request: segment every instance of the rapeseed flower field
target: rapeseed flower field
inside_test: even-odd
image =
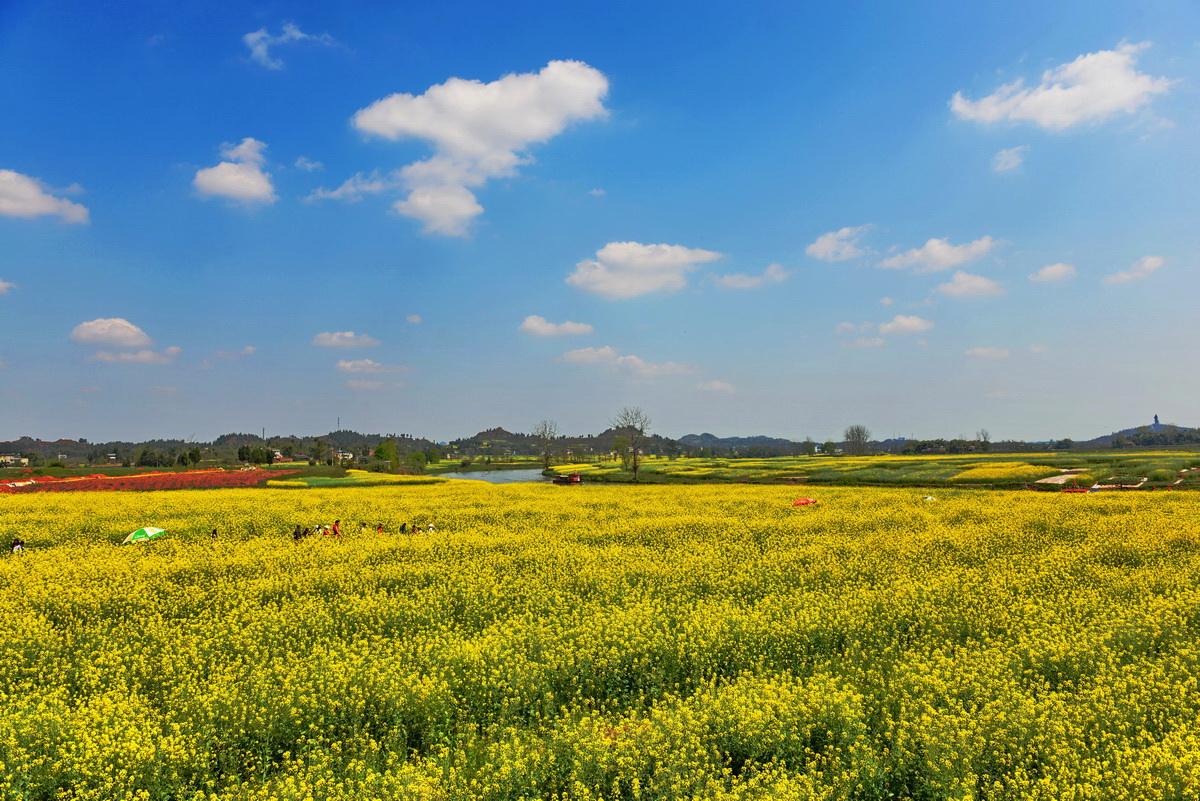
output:
[[[722,799],[1192,799],[1200,796],[1200,498],[1191,492],[1075,495],[946,489],[925,501],[928,490],[809,488],[819,504],[795,510],[787,487],[719,485],[553,487],[452,481],[430,486],[57,494],[0,497],[0,533],[26,540],[26,554],[0,559],[0,799]],[[292,541],[292,528],[336,520],[347,536]],[[167,528],[171,535],[137,547],[114,544],[143,524]],[[414,536],[397,530],[412,521],[426,529]]]

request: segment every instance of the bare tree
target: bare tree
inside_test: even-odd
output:
[[[848,453],[855,455],[862,455],[867,453],[871,433],[866,426],[859,424],[855,424],[846,428],[844,433],[845,447]]]
[[[556,439],[560,436],[558,426],[554,420],[544,419],[537,424],[531,433],[539,442],[544,470],[549,470],[551,463],[553,446]]]
[[[980,444],[980,449],[986,451],[990,449],[990,433],[985,429],[980,429],[976,434],[976,439]]]
[[[611,424],[613,428],[628,438],[630,462],[634,482],[638,481],[638,473],[640,465],[640,450],[650,424],[650,419],[640,407],[623,407],[613,419]]]

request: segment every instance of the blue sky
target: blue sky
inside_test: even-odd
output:
[[[0,436],[207,437],[230,430],[315,433],[335,426],[451,437],[499,424],[520,431],[549,416],[568,432],[598,431],[621,405],[643,405],[659,432],[834,437],[849,423],[865,423],[876,435],[955,436],[987,427],[995,438],[1088,437],[1160,416],[1199,425],[1200,289],[1200,10],[1193,2],[795,5],[661,4],[299,4],[71,4],[9,0],[0,13]]]

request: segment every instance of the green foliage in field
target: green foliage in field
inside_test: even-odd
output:
[[[917,456],[728,458],[647,458],[643,463],[640,481],[651,483],[808,483],[850,485],[940,486],[959,483],[985,485],[998,488],[1021,487],[1066,470],[1080,468],[1099,476],[1125,475],[1130,483],[1136,483],[1139,476],[1157,475],[1159,483],[1171,483],[1184,470],[1200,461],[1194,452],[1108,452],[1024,454],[982,454]],[[632,478],[618,461],[559,465],[551,468],[558,473],[580,472],[587,481],[626,482]]]

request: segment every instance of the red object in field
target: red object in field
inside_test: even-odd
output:
[[[582,483],[582,477],[580,473],[572,473],[567,475],[562,475],[556,476],[553,480],[555,484],[565,485]]]
[[[804,506],[815,505],[819,502],[813,498],[805,497],[794,500],[793,507],[799,507]]]
[[[251,470],[206,469],[172,472],[156,472],[119,476],[111,476],[100,474],[67,477],[31,476],[18,481],[0,482],[0,493],[19,493],[57,491],[102,491],[121,490],[144,491],[176,489],[226,488],[255,486],[271,478],[278,478],[298,472],[293,470],[269,470],[256,468]]]

